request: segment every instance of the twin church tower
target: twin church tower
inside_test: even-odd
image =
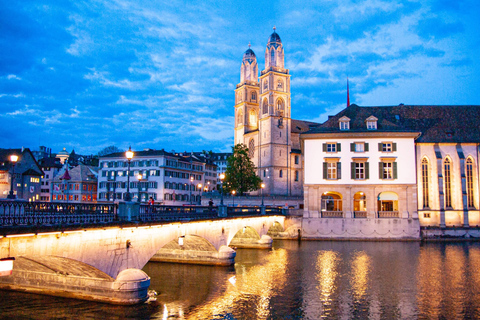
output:
[[[291,119],[290,75],[284,64],[284,50],[280,37],[275,31],[270,35],[265,52],[265,68],[258,78],[258,65],[256,55],[250,48],[244,53],[240,73],[240,81],[235,90],[235,117],[234,144],[244,143],[249,149],[249,156],[257,168],[257,173],[265,184],[264,195],[273,195],[298,196],[303,195],[303,175],[302,156],[300,148],[299,134],[308,130],[308,122]]]

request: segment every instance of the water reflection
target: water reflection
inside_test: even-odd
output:
[[[433,243],[423,244],[412,242],[318,242],[274,241],[274,250],[238,250],[235,267],[229,268],[161,263],[148,263],[143,270],[152,277],[151,288],[158,291],[157,302],[130,307],[114,306],[104,304],[5,291],[0,291],[0,319],[50,319],[54,318],[71,319],[257,319],[480,319],[480,243]]]

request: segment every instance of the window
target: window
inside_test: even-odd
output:
[[[243,111],[240,109],[238,109],[237,118],[237,125],[239,125],[243,124]]]
[[[348,130],[349,128],[349,122],[342,122],[344,121],[340,122],[340,130]]]
[[[284,112],[284,103],[282,99],[278,99],[276,105],[276,109],[278,117],[279,116],[283,116]]]
[[[392,192],[383,192],[379,194],[378,199],[377,206],[378,204],[379,217],[394,217],[392,218],[398,217],[398,196],[396,193]],[[389,213],[396,213],[396,215],[388,214]]]
[[[356,192],[354,196],[354,212],[363,212],[367,211],[366,206],[366,195],[363,193],[365,192]]]
[[[251,126],[257,126],[257,116],[255,111],[253,110],[250,111],[249,124]]]
[[[445,198],[444,200],[446,209],[447,208],[452,208],[451,186],[451,163],[449,158],[446,158],[444,162],[444,185]]]
[[[264,89],[268,89],[268,80],[264,80]]]
[[[382,142],[378,144],[378,151],[383,152],[395,152],[397,148],[397,147],[396,143],[390,142]]]
[[[474,208],[474,202],[473,181],[473,163],[472,158],[468,157],[466,163],[466,169],[467,199],[467,204],[468,208]]]
[[[329,211],[336,211],[338,212],[342,211],[342,200],[340,195],[335,193],[328,192],[324,192],[326,193],[322,194],[321,201],[321,210],[322,212]]]
[[[369,151],[369,145],[368,143],[360,142],[355,142],[350,144],[350,148],[352,152],[365,152]]]
[[[279,170],[279,177],[282,178],[283,176],[283,170]]]
[[[341,163],[337,160],[339,159],[331,160],[333,159],[328,159],[326,160],[328,161],[323,163],[323,175],[324,179],[331,180],[341,179]]]
[[[370,130],[376,130],[377,128],[377,122],[375,121],[367,121],[367,129]]]
[[[388,180],[389,179],[397,179],[397,163],[392,161],[379,162],[379,178]]]
[[[369,163],[365,161],[359,160],[358,160],[351,163],[351,179],[356,180],[362,180],[369,179]]]
[[[423,208],[429,208],[429,164],[427,159],[423,157],[422,162],[422,183],[423,203]]]
[[[299,181],[299,172],[297,171],[295,171],[295,181]]]
[[[323,146],[322,147],[324,152],[328,152],[333,153],[342,151],[341,150],[341,144],[339,143],[325,143],[321,145]]]
[[[251,95],[251,99],[252,101],[256,101],[256,92],[252,92]]]
[[[254,139],[250,139],[249,144],[248,150],[248,154],[251,159],[254,157],[255,148],[255,144]]]
[[[299,164],[299,157],[297,154],[294,158],[294,162],[295,164]]]
[[[262,110],[263,114],[267,114],[268,112],[268,104],[267,99],[264,99],[263,102],[263,106]]]

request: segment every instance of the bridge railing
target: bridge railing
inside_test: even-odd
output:
[[[117,217],[117,213],[118,205],[114,204],[94,204],[72,203],[50,202],[35,202],[13,201],[0,201],[0,226],[17,226],[40,225],[59,225],[82,224],[89,224],[109,222],[115,221]]]
[[[176,206],[154,205],[149,205],[141,204],[140,207],[139,219],[142,221],[171,221],[194,220],[209,219],[218,218],[217,207],[201,206]]]

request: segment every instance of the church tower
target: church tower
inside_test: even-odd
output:
[[[240,83],[236,86],[235,95],[235,123],[234,144],[245,143],[245,134],[258,130],[259,106],[259,97],[258,66],[256,56],[249,44],[249,49],[244,53],[241,68]]]
[[[266,185],[264,192],[267,194],[278,195],[286,195],[290,194],[289,188],[291,176],[290,170],[291,166],[290,162],[291,142],[291,115],[290,82],[289,70],[284,68],[284,49],[280,38],[274,27],[274,31],[269,38],[265,52],[265,68],[261,73],[259,81],[260,85],[260,110],[259,133],[259,146],[258,159],[256,164],[259,170],[259,175]]]

